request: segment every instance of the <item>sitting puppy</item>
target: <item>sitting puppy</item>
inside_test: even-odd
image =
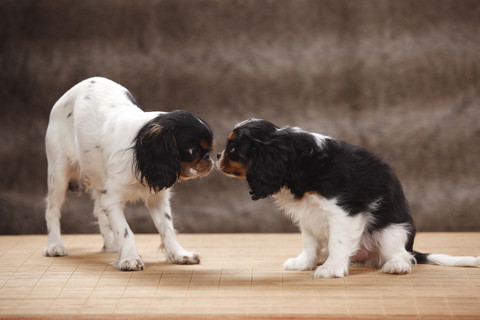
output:
[[[60,236],[60,212],[67,188],[75,182],[84,184],[94,200],[94,214],[98,219],[101,233],[104,239],[105,251],[119,251],[118,269],[123,270],[142,270],[145,266],[137,251],[134,235],[128,225],[123,212],[124,205],[128,202],[141,200],[145,203],[160,234],[167,258],[171,263],[188,264],[200,263],[198,255],[187,251],[177,242],[173,225],[170,204],[170,188],[176,181],[203,177],[213,169],[213,162],[209,155],[213,144],[213,133],[211,127],[196,115],[185,111],[161,112],[143,112],[127,89],[108,79],[96,77],[81,82],[64,94],[56,103],[52,109],[46,135],[46,151],[48,163],[48,190],[46,216],[48,232],[48,242],[44,252],[45,256],[61,256],[68,255]]]
[[[312,270],[320,263],[313,276],[326,278],[346,276],[351,262],[361,262],[371,266],[380,267],[382,272],[400,274],[411,272],[412,262],[456,266],[480,266],[480,257],[454,257],[436,254],[423,254],[413,250],[415,227],[400,183],[388,164],[365,149],[332,138],[290,127],[279,128],[270,122],[262,120],[247,120],[237,125],[229,136],[225,150],[218,157],[220,170],[227,175],[247,179],[253,201],[273,195],[277,202],[300,227],[304,250],[298,257],[289,259],[283,265],[284,270]]]

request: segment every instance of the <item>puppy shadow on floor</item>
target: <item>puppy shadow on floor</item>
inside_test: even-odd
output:
[[[128,287],[158,287],[182,289],[188,287],[193,289],[214,290],[214,289],[247,291],[251,288],[261,289],[262,288],[282,290],[282,286],[303,286],[307,284],[319,286],[343,282],[343,278],[325,279],[313,279],[313,271],[282,271],[280,263],[277,270],[271,271],[252,270],[251,266],[245,266],[245,269],[240,268],[235,264],[230,267],[227,260],[220,266],[190,265],[180,265],[168,263],[163,255],[159,252],[158,257],[144,257],[145,271],[121,271],[117,269],[116,264],[118,257],[118,253],[110,253],[104,252],[100,249],[87,252],[83,249],[74,247],[69,250],[69,256],[53,258],[61,265],[69,266],[77,272],[91,273],[97,275],[102,272],[102,277],[106,275],[111,280],[118,279],[119,283],[126,278],[139,280],[139,282],[129,280]],[[374,269],[354,264],[350,270],[349,276],[353,281],[363,278],[373,278],[372,272],[378,272]]]
[[[118,258],[118,253],[110,253],[104,252],[100,250],[96,251],[86,252],[81,248],[69,248],[69,253],[67,256],[59,257],[53,257],[56,261],[63,264],[67,264],[69,262],[73,265],[78,265],[91,267],[93,269],[94,266],[98,267],[99,270],[103,270],[106,263],[109,264],[110,261],[114,261]]]

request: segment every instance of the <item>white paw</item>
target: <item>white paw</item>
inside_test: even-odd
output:
[[[62,243],[59,243],[55,244],[48,244],[46,248],[44,250],[43,255],[46,256],[54,257],[67,256],[68,254],[67,250],[66,249]]]
[[[479,267],[480,267],[480,256],[476,258],[475,257],[474,266]]]
[[[341,278],[347,275],[348,275],[348,268],[338,265],[333,265],[326,264],[319,266],[315,271],[313,276],[316,278]]]
[[[403,259],[391,259],[384,264],[380,271],[384,273],[397,274],[403,274],[410,273],[411,271],[411,262],[407,260]]]
[[[283,264],[283,270],[296,271],[313,270],[315,263],[313,263],[299,257],[295,258],[290,258],[286,260]]]
[[[191,252],[187,251],[180,251],[182,252],[171,253],[166,255],[169,263],[180,264],[198,264],[200,263],[200,259],[198,253]]]
[[[119,262],[118,265],[119,270],[124,271],[137,271],[144,270],[144,265],[143,261],[139,258],[137,259],[124,259]]]

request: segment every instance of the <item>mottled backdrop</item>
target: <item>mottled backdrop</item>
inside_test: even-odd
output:
[[[44,150],[44,135],[50,110],[55,101],[76,82],[95,75],[107,77],[128,87],[144,110],[164,110],[185,109],[198,114],[213,126],[217,141],[216,152],[221,150],[230,131],[236,123],[249,117],[266,118],[280,125],[293,125],[362,145],[384,156],[395,168],[402,181],[419,230],[480,231],[480,1],[450,0],[377,1],[251,0],[234,1],[210,0],[139,1],[107,0],[1,0],[0,9],[0,233],[44,233],[44,198],[46,191],[46,160]],[[173,203],[176,225],[180,232],[283,232],[296,230],[270,200],[250,201],[245,181],[230,179],[215,171],[206,179],[177,184]],[[87,196],[77,196],[73,193],[68,196],[62,220],[64,232],[97,232],[97,227],[91,213],[92,204]],[[154,232],[154,226],[143,206],[135,205],[127,208],[127,217],[134,232]]]

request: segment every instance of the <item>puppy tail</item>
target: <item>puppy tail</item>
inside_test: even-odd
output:
[[[418,264],[433,264],[443,266],[466,267],[480,267],[480,257],[466,256],[453,256],[442,254],[430,254],[422,253],[415,251],[411,251]]]

